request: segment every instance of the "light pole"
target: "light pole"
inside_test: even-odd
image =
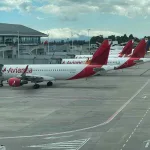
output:
[[[67,53],[69,49],[69,39],[68,37],[66,41],[67,43]]]
[[[20,55],[19,49],[20,51],[19,44],[19,30],[18,33],[18,59],[19,57],[19,53]]]
[[[48,56],[49,54],[49,31],[48,33]]]
[[[89,53],[90,51],[90,38],[89,31],[92,29],[88,29],[87,28],[88,32],[89,44]]]
[[[73,34],[71,30],[71,34],[72,42],[72,52],[73,50]]]

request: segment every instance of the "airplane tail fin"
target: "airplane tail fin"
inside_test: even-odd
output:
[[[130,56],[133,58],[144,58],[144,57],[146,53],[146,40],[144,39],[142,39],[139,43],[134,50],[132,55]]]
[[[93,55],[92,60],[91,58],[90,63],[89,60],[86,61],[89,62],[88,64],[94,65],[94,64],[98,65],[96,64],[102,65],[106,65],[107,63],[110,50],[110,45],[109,40],[104,40],[103,42],[97,50]]]
[[[133,40],[129,40],[128,42],[123,49],[121,53],[120,51],[119,57],[122,57],[123,55],[127,56],[127,55],[131,54],[133,45]]]

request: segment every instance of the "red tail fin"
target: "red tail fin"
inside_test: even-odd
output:
[[[102,65],[106,65],[107,63],[110,50],[110,45],[108,40],[104,40],[103,42],[94,54],[90,62],[91,65],[97,64]]]
[[[120,56],[123,56],[124,54],[127,55],[131,54],[133,45],[133,41],[131,40],[129,40],[127,44],[125,46],[120,54]]]
[[[134,50],[132,55],[130,56],[133,58],[144,58],[146,51],[146,43],[145,39],[142,39],[139,43]]]

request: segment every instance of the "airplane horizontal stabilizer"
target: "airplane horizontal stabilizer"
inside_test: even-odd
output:
[[[144,63],[144,61],[142,60],[135,60],[133,61],[137,64]]]
[[[93,70],[96,72],[100,72],[107,71],[103,68],[94,68]]]
[[[96,72],[106,72],[112,70],[116,69],[115,68],[115,66],[109,65],[105,65],[101,68],[94,68],[93,70]]]

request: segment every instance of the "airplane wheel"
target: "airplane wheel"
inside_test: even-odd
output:
[[[53,84],[53,82],[49,81],[47,84],[47,86],[52,86]]]
[[[33,87],[35,89],[37,89],[41,86],[39,84],[35,84]]]
[[[1,87],[3,87],[3,81],[1,81],[0,86]]]

